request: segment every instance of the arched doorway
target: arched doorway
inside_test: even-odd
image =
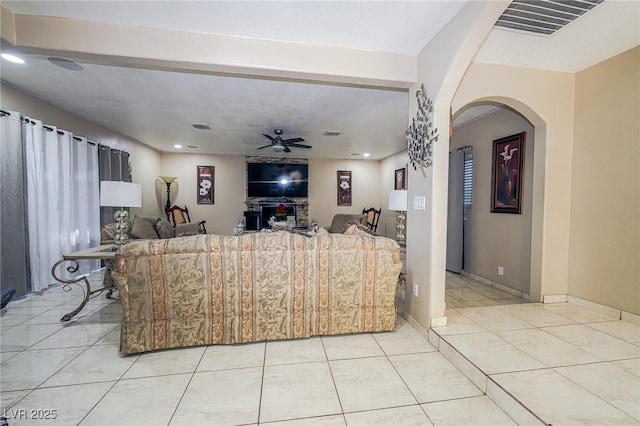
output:
[[[454,131],[450,141],[449,219],[448,223],[447,268],[473,280],[492,287],[484,289],[480,286],[473,291],[461,290],[455,283],[455,274],[447,273],[446,307],[468,307],[515,303],[523,300],[535,302],[541,301],[541,254],[543,198],[544,157],[546,126],[539,116],[529,108],[514,100],[501,98],[483,98],[467,104],[454,113]],[[526,134],[524,158],[525,166],[523,177],[523,208],[521,214],[504,214],[492,213],[490,208],[492,167],[494,161],[493,140],[522,132]],[[449,262],[451,256],[461,256],[460,262]],[[455,270],[458,263],[461,270]]]

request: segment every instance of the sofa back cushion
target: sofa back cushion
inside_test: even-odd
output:
[[[155,228],[158,218],[149,218],[145,217],[135,216],[133,222],[133,227],[131,231],[133,238],[138,239],[158,239],[158,234]]]
[[[173,238],[175,235],[175,231],[173,227],[170,222],[165,219],[161,218],[156,224],[156,229],[158,238],[162,239]]]

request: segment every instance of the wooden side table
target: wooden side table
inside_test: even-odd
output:
[[[52,269],[52,275],[54,279],[64,285],[63,289],[66,291],[71,291],[71,284],[80,284],[84,293],[84,297],[80,305],[75,309],[62,317],[60,321],[68,321],[82,310],[85,306],[90,298],[95,297],[104,291],[107,291],[106,297],[111,298],[113,291],[117,290],[113,282],[111,275],[111,271],[114,266],[116,252],[118,247],[115,245],[102,245],[97,247],[70,253],[63,255],[63,259],[55,263]],[[104,260],[106,265],[106,269],[103,281],[103,286],[92,290],[90,283],[85,275],[67,280],[61,278],[55,273],[58,266],[65,262],[70,262],[70,265],[66,267],[66,271],[73,274],[77,272],[79,268],[78,261],[87,259],[92,260]],[[84,283],[84,288],[81,283]]]

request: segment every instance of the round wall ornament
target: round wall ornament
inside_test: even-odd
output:
[[[433,110],[433,102],[427,95],[423,83],[420,88],[416,93],[416,97],[418,104],[418,109],[416,115],[412,120],[406,132],[408,147],[408,153],[409,161],[415,170],[419,169],[425,174],[425,168],[431,166],[433,161],[432,154],[433,143],[438,140],[438,130],[434,128],[432,120]]]

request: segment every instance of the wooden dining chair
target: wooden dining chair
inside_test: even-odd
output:
[[[169,209],[165,209],[166,214],[170,219],[175,228],[178,224],[187,223],[191,223],[189,212],[187,207],[182,208],[175,205]],[[206,221],[202,221],[198,222],[201,233],[205,234],[207,233],[205,225]]]
[[[367,215],[366,221],[369,228],[372,232],[376,232],[382,208],[377,209],[373,208],[363,209],[362,213]]]

